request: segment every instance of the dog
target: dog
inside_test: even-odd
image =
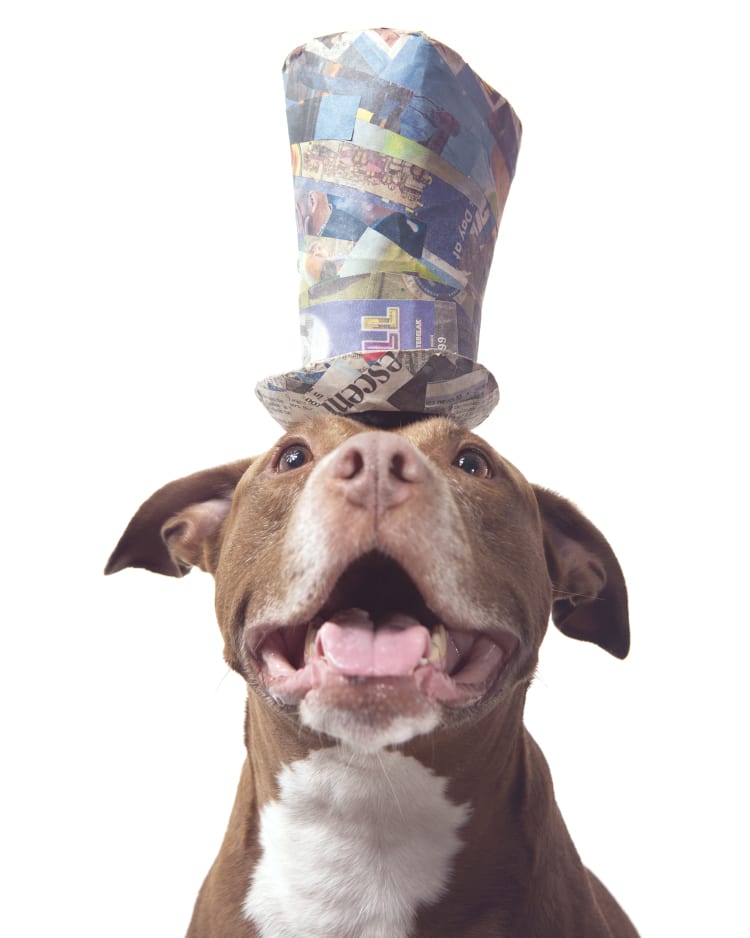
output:
[[[481,438],[442,416],[383,430],[345,417],[314,417],[286,434],[266,454],[190,475],[160,488],[135,514],[108,562],[107,574],[132,566],[180,577],[196,566],[215,576],[217,616],[225,644],[225,660],[248,684],[245,738],[247,754],[224,841],[197,898],[187,938],[608,938],[638,938],[632,923],[600,881],[583,866],[556,804],[547,761],[523,725],[524,701],[550,615],[558,630],[624,658],[630,649],[626,586],[618,561],[603,535],[568,500],[530,483]]]

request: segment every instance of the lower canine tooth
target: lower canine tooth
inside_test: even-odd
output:
[[[445,628],[442,624],[438,624],[433,629],[431,639],[429,661],[438,664],[445,660],[447,649],[447,634]]]
[[[304,646],[304,662],[307,663],[315,655],[316,639],[319,626],[310,623],[306,634]]]

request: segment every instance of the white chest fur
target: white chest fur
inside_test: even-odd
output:
[[[333,748],[312,752],[308,757],[283,768],[279,775],[279,797],[262,809],[260,835],[262,854],[245,901],[245,913],[264,938],[408,938],[418,907],[437,901],[448,881],[453,858],[461,846],[458,830],[468,816],[468,805],[453,805],[445,795],[446,780],[438,777],[413,758],[387,751],[364,755]]]

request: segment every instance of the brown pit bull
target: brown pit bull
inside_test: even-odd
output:
[[[546,760],[522,724],[524,701],[550,614],[559,630],[624,658],[629,646],[626,588],[618,562],[603,535],[567,501],[530,483],[480,438],[446,419],[433,418],[388,432],[365,427],[347,418],[326,418],[301,424],[262,456],[198,473],[160,488],[136,513],[108,563],[108,574],[132,566],[180,577],[196,565],[216,577],[216,608],[228,663],[247,681],[246,758],[224,842],[197,899],[187,938],[634,938],[636,930],[604,886],[583,866],[558,810]]]

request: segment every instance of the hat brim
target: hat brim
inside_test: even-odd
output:
[[[498,404],[499,392],[494,376],[482,365],[461,355],[434,350],[387,350],[379,354],[353,352],[308,365],[298,370],[268,377],[256,385],[256,395],[276,420],[287,430],[315,413],[351,416],[375,411],[449,417],[470,429],[480,424]]]

